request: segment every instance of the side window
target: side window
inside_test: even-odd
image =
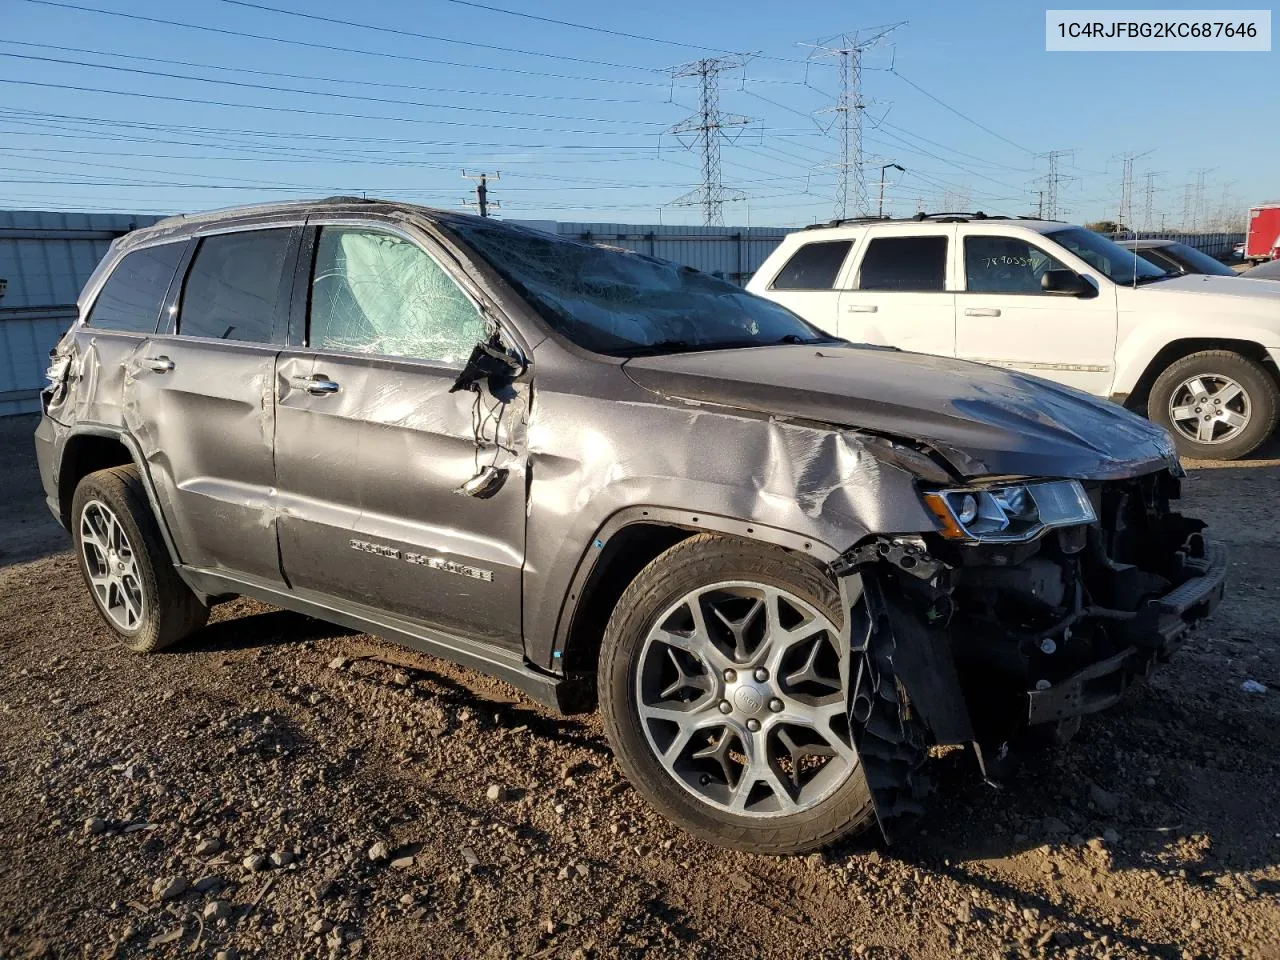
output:
[[[185,247],[184,241],[150,247],[127,254],[116,266],[94,302],[86,322],[91,326],[100,329],[135,332],[151,334],[156,331],[161,306]]]
[[[483,316],[447,272],[428,254],[412,242],[389,233],[357,227],[323,227],[317,244],[310,307],[309,344],[314,348],[429,360],[462,365],[485,335]]]
[[[843,264],[853,244],[851,240],[814,242],[801,246],[792,256],[773,281],[770,288],[777,290],[828,290],[833,288]]]
[[[860,267],[857,288],[864,290],[876,290],[910,292],[940,292],[946,290],[947,237],[943,236],[876,237],[869,244]]]
[[[1045,272],[1052,269],[1065,269],[1064,264],[1020,237],[969,236],[964,239],[966,282],[966,291],[975,292],[1026,294],[1042,294],[1041,280]]]
[[[272,229],[212,235],[201,239],[185,282],[178,319],[178,335],[266,343],[272,341],[285,264],[289,251],[291,230]]]

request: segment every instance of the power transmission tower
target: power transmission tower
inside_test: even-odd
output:
[[[1194,221],[1194,199],[1195,183],[1187,182],[1184,186],[1182,229],[1187,232],[1192,232]]]
[[[1193,210],[1193,220],[1192,227],[1193,231],[1202,225],[1207,213],[1205,192],[1207,174],[1216,168],[1202,168],[1196,171],[1195,196],[1195,202]]]
[[[868,104],[863,100],[861,88],[863,54],[879,43],[902,23],[877,29],[865,37],[859,32],[838,35],[830,40],[805,45],[814,48],[811,57],[837,57],[840,76],[840,89],[835,104],[821,112],[836,113],[841,156],[834,165],[837,175],[834,215],[839,220],[849,216],[851,206],[855,216],[869,215],[869,204],[863,169],[863,114]]]
[[[463,201],[464,205],[476,208],[481,217],[488,217],[490,207],[499,208],[501,202],[488,199],[488,186],[487,177],[492,176],[495,180],[500,179],[500,172],[496,172],[490,175],[486,173],[472,174],[467,174],[464,168],[462,173],[463,177],[477,182],[475,190],[476,196],[476,201]]]
[[[1059,205],[1059,188],[1061,184],[1076,179],[1061,173],[1059,165],[1059,161],[1064,158],[1072,158],[1075,150],[1055,150],[1038,156],[1047,159],[1048,169],[1044,177],[1040,178],[1044,184],[1044,193],[1043,200],[1044,206],[1043,215],[1046,220],[1057,220],[1061,211]]]
[[[1122,175],[1121,196],[1118,215],[1118,225],[1125,229],[1132,229],[1132,193],[1134,164],[1135,160],[1149,155],[1152,151],[1148,151],[1138,154],[1130,152],[1117,157],[1122,160]]]
[[[721,174],[720,149],[722,141],[730,138],[724,133],[728,129],[740,129],[752,122],[750,118],[721,112],[719,105],[719,74],[744,67],[746,62],[745,55],[699,59],[674,68],[671,74],[673,81],[693,77],[699,80],[700,100],[699,111],[668,129],[667,133],[674,135],[690,149],[700,149],[702,157],[702,181],[698,188],[672,201],[675,206],[701,206],[705,225],[723,225],[722,207],[727,197]],[[691,139],[687,144],[682,138],[690,135]]]
[[[1144,216],[1143,221],[1145,231],[1154,231],[1154,205],[1155,183],[1156,178],[1163,175],[1163,172],[1147,171],[1145,175]]]

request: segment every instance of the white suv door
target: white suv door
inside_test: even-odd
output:
[[[955,237],[955,224],[922,224],[909,230],[870,227],[841,281],[836,334],[851,341],[894,346],[917,352],[953,356],[955,345],[955,298],[948,253]]]
[[[1109,394],[1113,378],[1117,318],[1114,286],[1085,269],[1066,251],[1029,230],[1003,232],[997,225],[967,224],[959,228],[960,291],[956,295],[956,357],[1015,369],[1073,386],[1102,397]],[[1080,297],[1046,293],[1040,286],[1045,271],[1054,269],[1068,269],[1093,279],[1094,295]]]

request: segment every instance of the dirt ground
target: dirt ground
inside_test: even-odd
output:
[[[889,848],[868,836],[806,858],[773,859],[726,852],[690,839],[652,813],[620,776],[595,717],[556,719],[499,682],[366,636],[243,600],[216,607],[210,626],[177,650],[143,659],[117,647],[95,612],[62,533],[44,511],[30,443],[33,418],[10,418],[0,428],[0,957],[709,957],[1280,957],[1280,460],[1191,465],[1184,510],[1207,518],[1233,554],[1228,600],[1162,671],[1112,712],[1091,720],[1068,746],[1033,754],[999,788],[981,783],[963,750],[933,761],[941,784],[924,831]]]

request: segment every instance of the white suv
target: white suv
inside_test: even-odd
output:
[[[1273,432],[1280,409],[1280,285],[1231,277],[1199,275],[1171,276],[1096,233],[1066,223],[973,214],[843,221],[790,234],[748,283],[747,290],[781,303],[828,332],[850,340],[977,361],[1032,373],[1137,408],[1171,431],[1183,456],[1232,460],[1250,453]]]

